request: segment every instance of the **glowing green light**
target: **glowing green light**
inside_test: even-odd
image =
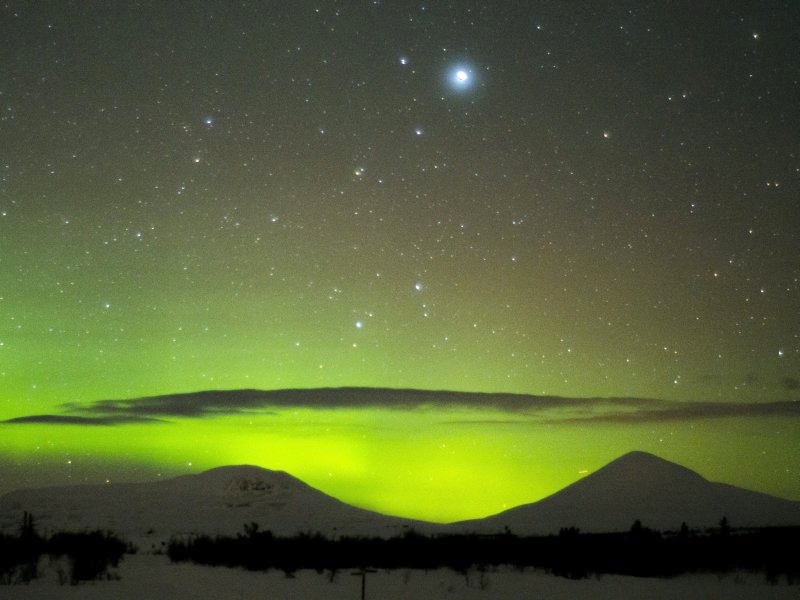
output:
[[[707,420],[688,425],[554,425],[510,419],[508,414],[492,410],[431,408],[412,410],[377,409],[302,410],[278,409],[269,413],[198,419],[146,425],[97,426],[7,425],[0,427],[0,454],[51,473],[53,481],[99,481],[105,478],[145,480],[232,464],[253,464],[290,473],[313,486],[347,502],[381,512],[436,521],[450,521],[484,516],[549,495],[633,448],[650,451],[700,471],[706,477],[795,498],[800,497],[800,490],[790,479],[775,477],[780,468],[800,469],[800,424],[768,418]],[[762,438],[780,427],[783,432],[769,457],[754,452]],[[752,467],[747,473],[738,468],[741,463]]]

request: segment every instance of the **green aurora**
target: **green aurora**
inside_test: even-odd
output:
[[[235,463],[284,470],[343,500],[379,511],[442,521],[481,516],[548,495],[631,449],[646,450],[694,469],[708,478],[800,500],[800,211],[798,3],[785,1],[706,3],[565,3],[379,2],[28,3],[11,0],[0,8],[0,289],[0,493],[22,486],[155,479]],[[284,402],[276,390],[316,390],[317,401]],[[432,390],[423,402],[395,401],[411,390]],[[268,390],[222,394],[211,407],[203,390]],[[170,403],[173,394],[185,394],[187,405]],[[347,387],[360,401],[341,401]]]
[[[794,402],[755,406],[620,400],[579,400],[362,389],[271,392],[221,392],[69,406],[61,415],[31,416],[0,425],[3,433],[0,451],[16,464],[16,485],[24,484],[31,473],[47,473],[49,482],[149,480],[231,464],[255,464],[286,471],[342,500],[381,512],[435,521],[450,521],[483,516],[547,496],[632,449],[644,449],[693,468],[709,478],[796,499],[800,492],[795,474],[800,466],[800,412]]]

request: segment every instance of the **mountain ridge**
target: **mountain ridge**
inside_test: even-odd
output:
[[[330,537],[349,535],[391,537],[412,529],[421,533],[477,533],[494,534],[506,531],[519,535],[549,535],[564,527],[576,527],[585,532],[625,531],[638,519],[647,527],[663,530],[677,530],[684,522],[693,528],[713,527],[725,516],[733,526],[800,525],[800,503],[708,480],[692,470],[646,452],[634,451],[623,455],[590,474],[543,499],[480,519],[441,524],[389,516],[350,505],[313,487],[286,472],[250,465],[230,465],[168,479],[142,483],[90,484],[18,490],[0,496],[0,532],[18,529],[24,511],[32,513],[43,532],[60,530],[109,529],[136,541],[141,548],[155,548],[173,535],[234,535],[241,532],[244,524],[254,522],[278,535],[318,532]]]
[[[108,529],[135,540],[145,547],[160,543],[175,535],[234,535],[241,532],[244,524],[257,522],[262,530],[269,530],[278,535],[294,535],[304,532],[319,532],[331,537],[343,535],[368,535],[390,537],[412,527],[424,530],[427,523],[384,515],[349,505],[309,485],[288,473],[250,465],[235,465],[214,468],[197,474],[182,475],[169,479],[140,483],[89,484],[17,490],[0,496],[0,531],[15,531],[25,511],[33,514],[40,529],[46,533],[58,530]]]

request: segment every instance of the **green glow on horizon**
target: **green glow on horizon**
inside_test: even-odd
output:
[[[252,464],[285,471],[343,501],[379,512],[436,521],[450,521],[484,516],[549,495],[632,449],[646,450],[693,468],[708,478],[797,499],[800,492],[796,479],[779,471],[800,472],[800,423],[775,418],[709,420],[686,423],[613,426],[545,425],[534,422],[492,422],[509,416],[497,411],[429,408],[409,411],[379,409],[281,410],[269,415],[257,414],[180,421],[150,425],[92,426],[8,425],[1,428],[0,454],[28,464],[33,460],[57,482],[148,480],[233,464]],[[772,441],[769,453],[759,454],[759,444],[779,428],[782,432],[778,442]]]
[[[729,10],[679,11],[669,2],[647,2],[622,20],[614,3],[589,3],[565,17],[563,3],[499,2],[351,2],[345,12],[304,2],[150,2],[122,14],[118,2],[99,2],[80,12],[69,2],[10,2],[0,7],[0,39],[6,40],[0,96],[0,420],[71,414],[70,406],[208,390],[269,390],[350,387],[510,393],[568,398],[631,398],[678,402],[763,405],[800,401],[800,247],[797,95],[800,63],[786,53],[797,43],[796,20],[762,3],[733,3]],[[348,502],[389,512],[444,520],[481,515],[551,493],[630,449],[648,450],[730,483],[800,499],[800,434],[795,418],[693,418],[688,410],[675,422],[598,419],[593,423],[525,418],[492,408],[382,410],[379,403],[360,409],[237,412],[223,404],[214,415],[146,425],[0,425],[0,487],[61,481],[148,479],[237,462],[284,470]],[[468,64],[471,85],[457,93],[448,87],[447,74]]]

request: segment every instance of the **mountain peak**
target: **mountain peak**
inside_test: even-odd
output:
[[[18,526],[23,510],[34,514],[43,531],[94,529],[110,530],[141,543],[150,545],[159,538],[163,541],[173,534],[236,535],[244,524],[254,522],[277,535],[294,535],[305,530],[329,535],[392,536],[417,523],[410,520],[383,515],[346,504],[312,487],[288,473],[249,465],[216,467],[202,472],[153,482],[98,485],[69,486],[17,491],[0,497],[0,532]]]
[[[312,488],[299,479],[283,471],[273,470],[251,465],[234,465],[213,468],[188,477],[194,484],[207,487],[225,494],[241,494],[250,492],[316,495],[323,495],[320,491]]]
[[[601,476],[616,485],[658,486],[666,484],[673,485],[678,481],[695,484],[706,480],[693,470],[644,451],[631,451],[614,460],[587,477],[587,479]]]
[[[562,527],[577,527],[584,531],[625,531],[638,519],[646,526],[662,530],[677,530],[684,521],[691,527],[713,527],[725,516],[737,526],[795,525],[800,523],[800,503],[794,502],[723,484],[710,482],[692,470],[646,452],[634,451],[620,457],[558,492],[537,502],[512,509],[485,519],[480,526],[481,530],[496,530],[507,527],[516,533],[531,534],[552,533]]]
[[[629,462],[633,461],[638,462],[670,462],[654,454],[640,450],[634,450],[622,455],[608,464],[623,462]]]
[[[284,481],[288,481],[292,480],[300,483],[300,480],[283,471],[266,469],[258,466],[244,464],[242,465],[235,465],[215,467],[190,476],[206,481],[222,481],[232,479],[273,480]]]
[[[638,450],[634,450],[622,455],[606,464],[603,468],[608,468],[614,466],[637,469],[658,468],[663,468],[667,467],[688,470],[684,467],[649,452]]]

